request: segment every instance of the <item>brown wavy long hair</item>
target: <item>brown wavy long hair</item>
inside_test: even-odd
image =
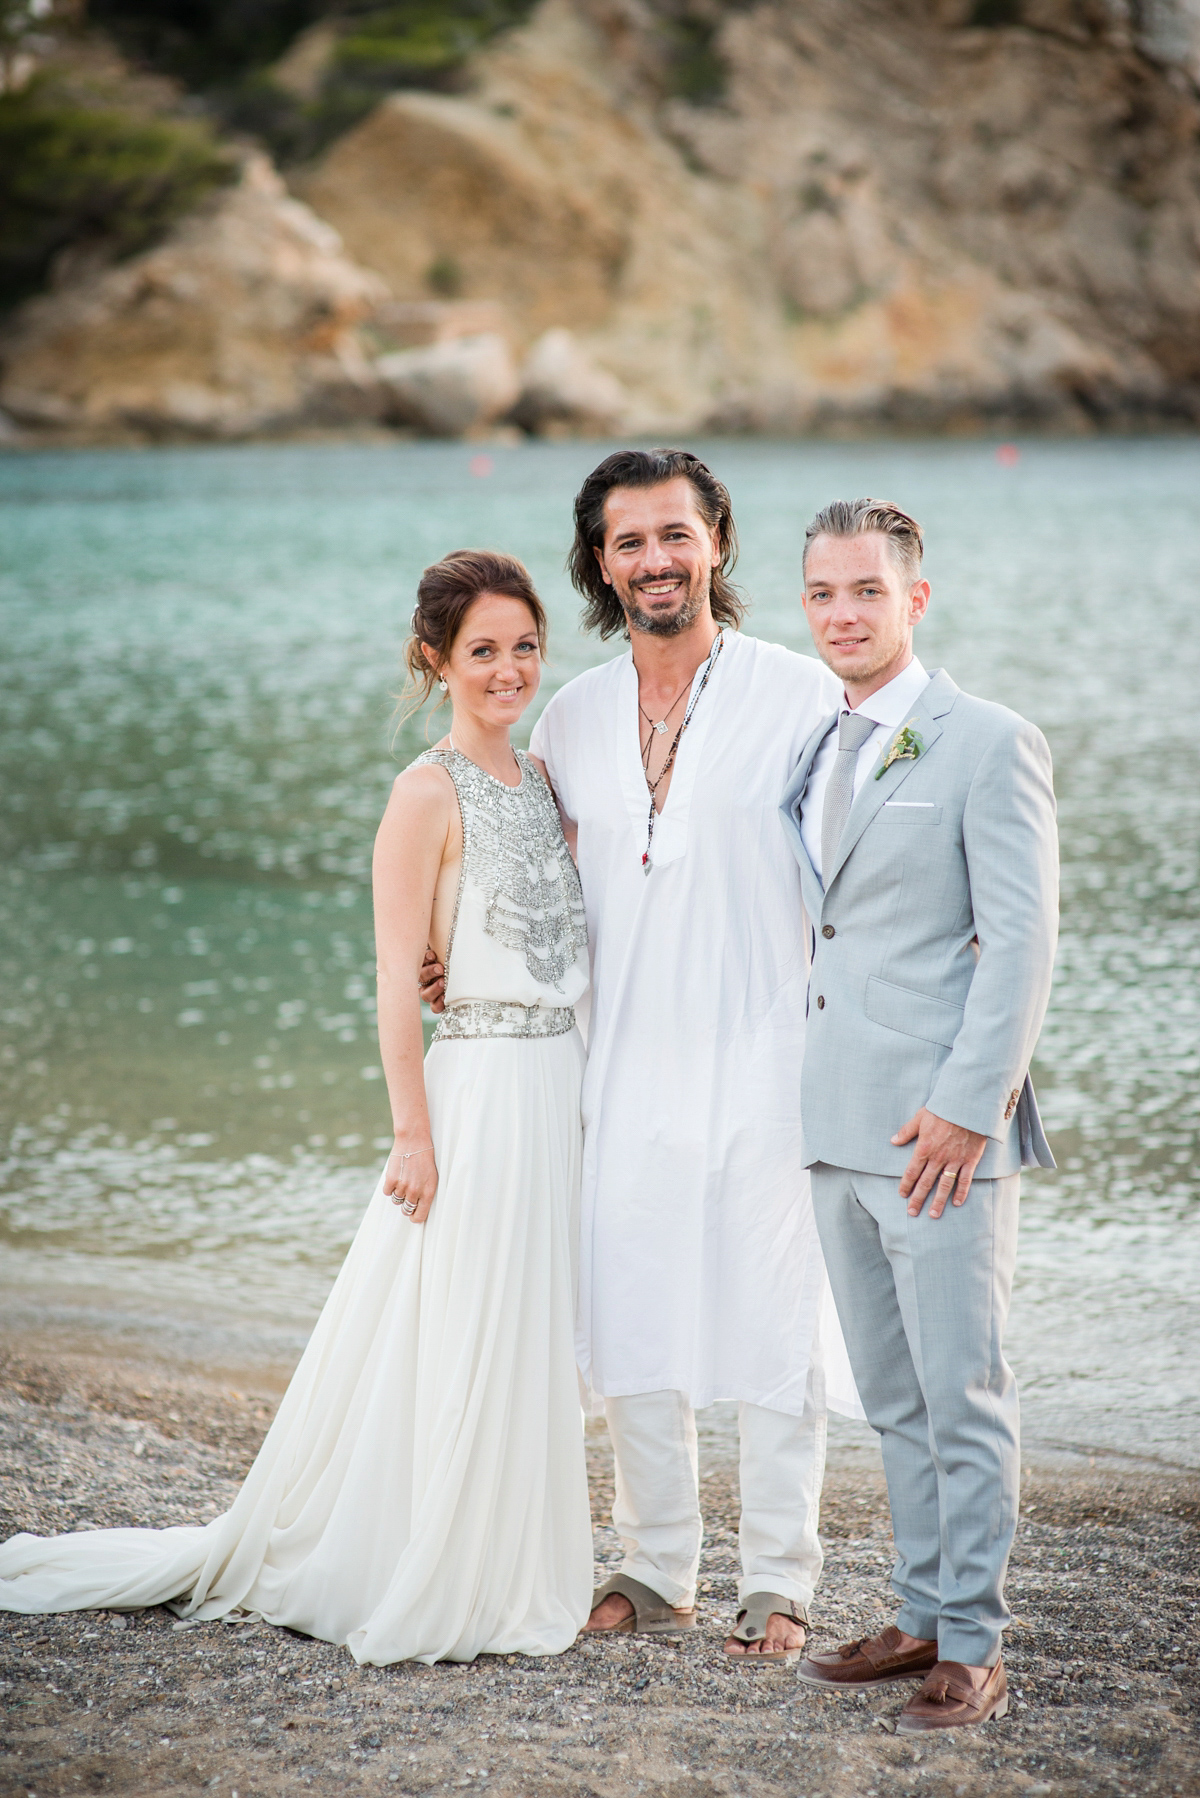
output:
[[[586,602],[580,620],[585,631],[597,631],[603,640],[628,628],[625,613],[613,588],[605,582],[595,551],[604,547],[606,498],[615,488],[651,488],[681,477],[691,484],[699,512],[716,535],[719,560],[711,575],[710,602],[715,621],[740,628],[747,604],[730,578],[739,551],[729,491],[704,463],[688,451],[675,449],[627,450],[613,452],[586,478],[574,501],[575,537],[566,565],[573,583]]]
[[[474,601],[486,594],[501,594],[525,603],[533,617],[540,653],[546,655],[547,616],[527,568],[517,559],[499,551],[459,549],[424,570],[417,589],[417,603],[412,616],[412,632],[403,649],[409,677],[408,687],[400,697],[396,718],[398,726],[427,700]],[[433,663],[424,653],[423,644],[434,652]]]

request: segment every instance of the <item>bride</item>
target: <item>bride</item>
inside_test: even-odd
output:
[[[469,1660],[481,1653],[559,1653],[571,1645],[592,1604],[592,1553],[581,1417],[572,1347],[572,1239],[580,1171],[579,1092],[584,1055],[572,1008],[588,985],[587,939],[580,890],[548,785],[508,735],[538,689],[546,618],[525,568],[505,555],[459,550],[423,574],[407,654],[418,704],[437,681],[453,705],[450,733],[397,778],[376,842],[374,878],[380,1040],[396,1142],[350,1251],[259,1454],[230,1511],[204,1527],[83,1532],[46,1539],[20,1534],[0,1548],[0,1609],[33,1612],[172,1604],[182,1615],[213,1619],[237,1609],[349,1648],[359,1662]],[[447,969],[446,1007],[423,1065],[417,974],[428,941]]]

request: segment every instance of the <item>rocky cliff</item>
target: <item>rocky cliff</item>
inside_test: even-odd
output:
[[[977,428],[992,421],[1075,429],[1200,419],[1200,27],[1183,0],[790,0],[667,11],[644,0],[544,0],[526,23],[474,57],[463,93],[395,93],[291,181],[297,196],[340,235],[345,291],[319,348],[310,323],[273,323],[261,292],[246,358],[225,347],[214,429],[262,429],[261,420],[365,414],[425,428],[478,429],[505,412],[529,428],[678,432],[701,429]],[[162,355],[164,322],[140,324],[126,299],[106,312],[94,287],[37,301],[10,335],[1,403],[31,419],[28,395],[72,387],[70,405],[94,418],[134,414],[94,395],[135,379],[138,356]],[[488,400],[435,416],[425,401],[446,366],[470,389],[469,368],[487,369]],[[420,349],[387,325],[424,308],[444,342]],[[122,343],[119,380],[94,330]],[[101,277],[112,296],[133,278],[129,265]],[[174,328],[198,339],[203,326],[182,308]],[[246,203],[242,189],[216,203],[217,217]],[[489,302],[489,330],[470,326]],[[187,429],[204,428],[197,399]]]
[[[156,248],[27,303],[9,328],[0,403],[19,427],[94,442],[201,437],[246,437],[320,423],[343,424],[373,412],[375,382],[355,330],[388,296],[382,279],[346,258],[336,232],[290,195],[263,158],[249,158],[238,185],[201,207]]]
[[[571,327],[627,391],[629,425],[657,429],[712,425],[788,430],[860,419],[946,426],[996,415],[1071,424],[1151,416],[1195,417],[1200,398],[1200,111],[1190,75],[1148,57],[1117,10],[1045,0],[1024,7],[1022,24],[972,25],[967,5],[828,0],[723,10],[712,35],[720,86],[700,103],[673,96],[660,16],[637,0],[546,0],[530,24],[480,59],[469,96],[395,96],[335,146],[300,189],[349,246],[406,295],[449,273],[463,293],[503,295],[527,336],[551,325]]]

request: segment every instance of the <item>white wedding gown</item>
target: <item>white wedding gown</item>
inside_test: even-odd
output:
[[[481,1653],[557,1654],[571,1645],[592,1604],[592,1550],[579,1392],[573,1354],[574,1241],[580,1173],[580,1085],[584,1055],[572,1008],[587,986],[586,930],[579,887],[548,788],[524,756],[520,786],[507,789],[456,752],[429,752],[454,778],[464,825],[464,858],[447,962],[447,1006],[424,1067],[440,1186],[427,1224],[415,1227],[378,1187],[257,1459],[230,1511],[204,1527],[91,1531],[44,1539],[21,1533],[0,1548],[0,1608],[23,1613],[174,1604],[181,1614],[212,1619],[238,1609],[349,1648],[359,1662],[469,1660]]]

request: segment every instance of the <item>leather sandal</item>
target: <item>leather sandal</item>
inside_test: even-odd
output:
[[[746,1644],[758,1642],[765,1636],[770,1615],[779,1614],[802,1626],[807,1631],[809,1621],[806,1610],[791,1600],[770,1592],[756,1592],[747,1596],[738,1612],[731,1638]],[[738,1653],[725,1645],[724,1653],[739,1665],[749,1668],[795,1664],[802,1656],[805,1648],[803,1644],[798,1647],[753,1653]]]
[[[603,1629],[587,1631],[587,1634],[627,1633],[653,1635],[667,1635],[692,1631],[698,1628],[696,1608],[682,1609],[673,1607],[657,1592],[626,1574],[617,1573],[593,1593],[592,1612],[609,1596],[615,1594],[625,1597],[635,1607],[633,1615]]]

